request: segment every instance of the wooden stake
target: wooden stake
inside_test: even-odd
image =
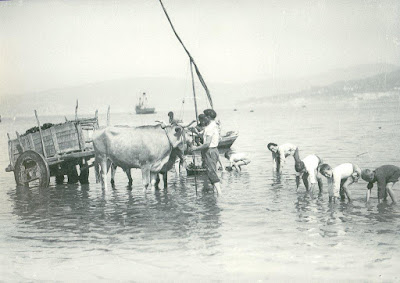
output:
[[[95,114],[96,124],[95,128],[98,129],[99,128],[98,117],[98,109],[96,109]]]
[[[76,101],[75,115],[75,119],[77,122],[78,118],[78,114],[77,116],[78,110],[78,98]]]
[[[21,147],[23,152],[25,151],[24,144],[23,146],[21,138],[18,132],[16,131],[17,138]]]
[[[34,110],[35,115],[39,130],[41,141],[43,152],[44,157],[47,158],[47,154],[45,148],[43,137],[41,129],[40,122],[38,117],[37,112],[38,111]]]

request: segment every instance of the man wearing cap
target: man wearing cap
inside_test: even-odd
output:
[[[219,153],[217,148],[219,141],[219,133],[218,128],[215,122],[216,115],[217,115],[215,111],[211,109],[204,110],[206,125],[203,136],[204,142],[202,145],[193,147],[191,150],[193,151],[198,150],[202,150],[205,160],[205,164],[207,171],[207,175],[218,194],[222,194],[220,183],[217,173],[217,163],[219,159]]]
[[[335,201],[339,194],[342,200],[345,200],[346,195],[349,201],[352,201],[351,196],[349,191],[348,186],[358,181],[361,175],[361,169],[356,164],[348,163],[344,163],[332,169],[330,165],[326,164],[322,164],[319,169],[320,173],[328,179],[328,184],[329,202]]]
[[[318,156],[314,155],[309,155],[302,160],[295,162],[296,180],[296,186],[297,186],[296,190],[298,190],[300,182],[300,177],[302,177],[305,186],[307,191],[311,190],[312,193],[316,183],[318,183],[319,191],[322,192],[323,190],[323,185],[322,178],[319,176],[318,171],[319,166],[322,164],[322,160]]]
[[[272,153],[273,164],[274,168],[275,169],[279,172],[281,172],[283,168],[285,161],[287,157],[292,156],[294,157],[295,162],[299,162],[300,161],[298,149],[295,145],[288,143],[283,144],[278,146],[276,143],[270,143],[266,146]]]
[[[372,171],[368,169],[362,170],[361,175],[362,179],[368,182],[367,189],[367,195],[366,199],[368,203],[370,197],[371,191],[375,182],[377,182],[378,190],[378,203],[381,199],[386,200],[388,193],[391,198],[394,204],[396,201],[393,191],[393,187],[400,177],[400,168],[396,166],[392,165],[384,165],[379,167]]]

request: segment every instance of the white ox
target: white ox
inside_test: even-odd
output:
[[[108,127],[96,131],[93,136],[93,144],[95,152],[96,163],[101,166],[101,180],[103,188],[107,189],[107,174],[111,161],[114,165],[122,168],[126,171],[131,168],[140,168],[142,172],[142,182],[145,190],[151,182],[153,189],[157,179],[157,175],[163,168],[169,160],[172,150],[182,146],[184,142],[184,131],[182,126],[176,125],[162,127],[160,124],[155,126],[127,127]]]

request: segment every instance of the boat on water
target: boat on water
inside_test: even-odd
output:
[[[139,98],[139,102],[136,106],[135,108],[136,114],[151,114],[155,113],[155,108],[153,107],[148,107],[148,102],[147,97],[145,92],[141,95],[143,96]]]
[[[231,132],[227,132],[225,135],[221,136],[221,138],[218,145],[218,149],[226,149],[230,148],[235,141],[238,137],[239,136],[238,132],[230,131]]]

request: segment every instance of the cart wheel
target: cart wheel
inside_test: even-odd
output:
[[[88,184],[89,182],[89,168],[86,164],[84,165],[80,165],[80,169],[79,182],[82,184]]]
[[[18,158],[15,165],[14,173],[16,184],[19,186],[29,186],[29,183],[38,179],[40,187],[48,187],[50,179],[50,172],[49,167],[46,161],[42,155],[32,150],[29,150],[22,153]]]

